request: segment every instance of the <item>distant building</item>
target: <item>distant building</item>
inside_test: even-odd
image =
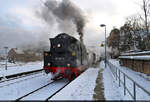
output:
[[[24,52],[21,50],[17,48],[12,48],[8,53],[8,61],[14,63],[17,61],[24,61]]]

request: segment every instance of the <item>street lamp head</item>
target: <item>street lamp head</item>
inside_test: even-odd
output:
[[[107,26],[104,24],[99,25],[102,27]]]

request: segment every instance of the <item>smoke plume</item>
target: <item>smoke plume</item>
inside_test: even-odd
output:
[[[5,28],[0,28],[0,54],[5,54],[4,49],[5,45],[6,46],[10,49],[7,50],[10,50],[12,48],[18,48],[22,50],[31,50],[35,52],[40,52],[40,53],[44,50],[49,50],[49,41],[46,39],[50,37],[49,36],[48,37],[47,32],[31,31],[26,30],[24,29],[20,29],[22,28],[18,29],[17,28],[12,29],[8,27]],[[44,38],[43,36],[44,34]],[[38,36],[35,36],[36,35]]]
[[[48,0],[44,3],[44,7],[42,7],[41,11],[38,12],[38,15],[51,26],[57,25],[59,30],[63,31],[64,32],[69,32],[76,33],[73,31],[75,31],[79,34],[81,42],[83,39],[83,30],[86,23],[85,17],[86,18],[83,14],[83,13],[80,8],[79,8],[69,0],[55,1],[57,0]]]

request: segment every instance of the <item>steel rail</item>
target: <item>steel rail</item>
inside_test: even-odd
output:
[[[36,70],[24,72],[14,74],[5,76],[5,78],[10,79],[10,78],[14,78],[20,76],[25,75],[36,72],[42,71],[44,69],[38,69],[40,70]],[[0,81],[2,78],[4,77],[0,77]]]
[[[3,83],[4,82],[13,80],[21,78],[26,77],[37,74],[41,73],[43,71],[38,71],[40,72],[35,72],[27,74],[20,76],[16,76],[18,77],[11,78],[4,80],[0,81],[0,83]]]
[[[45,100],[45,102],[49,102],[47,101],[51,98],[63,89],[71,82],[68,82],[68,83],[63,86],[63,87],[59,89],[54,93]]]
[[[44,74],[40,74],[42,75],[34,76],[29,78],[16,81],[5,85],[0,86],[0,88],[14,84],[27,80],[32,79],[36,77],[39,77]]]
[[[24,98],[25,97],[26,97],[35,92],[41,89],[42,89],[47,86],[55,82],[56,81],[53,81],[41,87],[36,89],[36,90],[30,92],[16,99],[15,102],[17,102]]]

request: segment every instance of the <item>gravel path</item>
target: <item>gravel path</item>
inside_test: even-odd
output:
[[[93,99],[96,100],[105,100],[104,95],[104,88],[102,78],[103,80],[103,74],[102,76],[103,72],[102,74],[103,70],[104,69],[100,69],[98,75],[98,76],[96,80],[96,86],[94,90],[95,94],[93,95]]]

